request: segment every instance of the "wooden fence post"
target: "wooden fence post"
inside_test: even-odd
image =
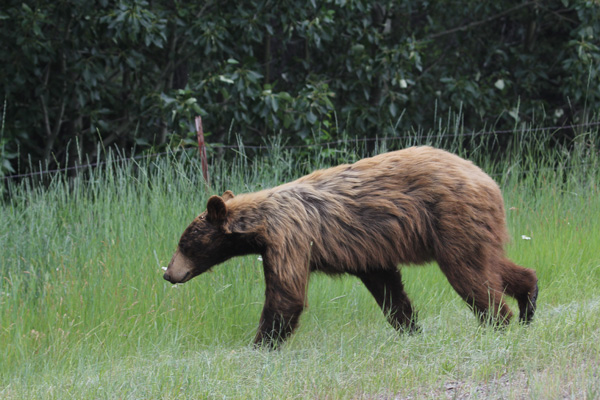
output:
[[[208,186],[209,184],[209,177],[206,150],[202,122],[201,116],[196,116],[195,121],[199,149],[199,153],[201,160],[201,164],[203,176],[205,181]]]

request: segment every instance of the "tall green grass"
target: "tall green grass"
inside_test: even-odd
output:
[[[90,169],[74,178],[58,173],[43,185],[24,182],[7,186],[0,216],[0,398],[433,398],[600,398],[600,179],[596,132],[588,132],[570,151],[549,148],[548,143],[532,141],[492,160],[476,150],[466,154],[458,143],[445,145],[477,162],[501,184],[505,195],[508,223],[513,239],[507,251],[514,261],[537,270],[540,289],[536,318],[529,328],[515,324],[500,332],[480,325],[435,266],[403,269],[406,288],[418,311],[422,334],[398,335],[388,324],[366,289],[355,278],[312,275],[308,295],[309,307],[302,316],[300,329],[279,352],[255,350],[250,346],[262,307],[264,286],[261,262],[254,256],[234,259],[182,286],[172,286],[163,280],[161,267],[167,264],[183,229],[203,209],[208,195],[230,189],[237,193],[271,187],[318,168],[344,160],[351,162],[365,155],[367,150],[317,148],[295,156],[277,143],[266,153],[249,156],[242,148],[232,161],[215,161],[211,167],[212,185],[206,188],[197,157],[174,154],[141,162],[121,163],[110,156],[105,167]],[[394,145],[376,147],[378,153]]]

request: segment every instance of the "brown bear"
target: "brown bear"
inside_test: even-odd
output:
[[[193,220],[181,236],[177,249],[163,277],[172,284],[185,282],[232,257],[254,253],[262,255],[266,285],[265,302],[255,340],[256,345],[274,346],[293,333],[304,307],[309,275],[313,270],[335,275],[345,273],[358,276],[372,294],[394,328],[409,331],[417,329],[414,310],[404,290],[398,264],[421,264],[435,260],[455,290],[469,305],[482,321],[491,320],[500,326],[508,323],[513,314],[503,300],[505,294],[517,299],[521,322],[529,323],[534,314],[538,289],[535,271],[517,265],[505,257],[503,247],[508,239],[502,195],[497,184],[473,163],[445,151],[428,147],[414,147],[383,154],[354,163],[316,171],[295,181],[262,191],[235,196],[230,191],[209,198],[206,211]]]

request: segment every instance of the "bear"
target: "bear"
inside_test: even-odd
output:
[[[534,270],[517,265],[505,257],[504,246],[508,240],[502,194],[494,180],[470,161],[440,149],[420,146],[382,154],[356,162],[316,171],[289,183],[253,193],[234,195],[229,189],[221,196],[212,195],[208,200],[205,211],[193,220],[183,233],[163,278],[172,283],[182,283],[235,256],[258,254],[262,255],[265,283],[265,301],[254,342],[256,346],[276,347],[293,333],[305,306],[310,272],[354,275],[362,281],[395,329],[410,332],[417,331],[416,313],[404,289],[399,264],[417,265],[435,261],[457,293],[465,300],[482,322],[488,321],[501,328],[510,322],[512,312],[502,298],[506,295],[516,298],[522,323],[529,323],[534,315],[538,292],[537,277]]]

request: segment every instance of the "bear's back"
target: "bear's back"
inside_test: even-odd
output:
[[[392,197],[400,193],[431,203],[445,200],[454,201],[459,199],[469,202],[484,197],[494,199],[494,203],[501,202],[501,194],[497,184],[478,167],[469,161],[442,150],[426,146],[421,146],[382,154],[356,162],[314,172],[286,185],[282,185],[280,188],[292,187],[303,184],[312,186],[315,190],[359,198],[366,198],[376,195],[386,195],[386,191]]]

